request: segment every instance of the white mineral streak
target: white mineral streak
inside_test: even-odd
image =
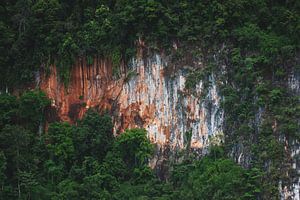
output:
[[[292,168],[296,170],[296,176],[293,180],[293,182],[292,186],[288,187],[285,186],[284,188],[280,187],[281,193],[281,198],[282,200],[291,199],[296,200],[300,200],[300,176],[299,178],[300,170],[300,150],[299,141],[294,141],[290,142],[289,147],[291,152],[292,162]],[[299,72],[298,72],[293,71],[290,75],[288,79],[288,86],[291,91],[296,95],[299,96],[300,94],[300,76]]]
[[[223,112],[220,108],[220,101],[214,76],[209,77],[211,84],[203,101],[196,97],[186,93],[185,86],[185,79],[187,72],[183,70],[177,71],[175,76],[171,76],[164,71],[168,64],[158,55],[153,56],[145,61],[141,59],[133,60],[130,69],[136,71],[137,75],[131,78],[128,82],[124,84],[119,100],[120,110],[128,110],[128,112],[138,112],[138,114],[143,121],[142,125],[148,132],[148,136],[152,142],[161,146],[168,145],[172,148],[184,148],[184,134],[188,131],[192,130],[191,148],[203,148],[209,145],[208,136],[212,136],[216,133],[222,131]],[[197,96],[203,92],[201,81],[197,86],[196,90]],[[137,124],[130,124],[130,128],[141,126]],[[115,127],[119,127],[119,120],[115,120]],[[122,112],[120,112],[120,118],[122,118]]]
[[[291,188],[293,188],[287,193],[286,197],[292,196],[291,197],[295,200],[300,200],[300,192],[299,194],[300,186],[300,176],[299,178],[300,171],[299,160],[300,152],[299,143],[295,141],[293,141],[292,148],[292,154],[293,162],[292,166],[296,171],[297,176],[298,176],[294,181]],[[289,198],[284,198],[287,199]]]
[[[222,133],[222,126],[224,115],[223,111],[220,107],[221,98],[219,94],[214,74],[209,77],[209,86],[208,90],[203,90],[203,82],[199,82],[196,87],[196,91],[193,96],[185,90],[185,83],[188,70],[193,70],[189,67],[183,67],[174,74],[170,74],[166,69],[168,64],[165,59],[158,55],[155,55],[146,59],[133,59],[128,69],[122,69],[122,78],[116,81],[112,76],[112,68],[111,63],[107,60],[95,59],[93,65],[89,66],[79,60],[72,69],[71,73],[70,86],[66,92],[64,85],[59,81],[56,68],[52,65],[50,76],[36,76],[37,83],[47,94],[52,100],[51,104],[57,111],[59,117],[64,121],[71,121],[77,118],[82,117],[87,108],[93,107],[97,107],[101,110],[113,110],[114,128],[115,133],[122,133],[124,129],[137,127],[144,128],[148,131],[148,136],[152,142],[158,144],[160,151],[167,148],[176,149],[180,149],[185,148],[186,134],[187,131],[192,131],[191,144],[191,148],[203,150],[210,144],[209,140],[209,136],[215,136]],[[293,167],[298,173],[294,179],[291,187],[282,187],[279,182],[281,193],[281,199],[292,199],[299,200],[300,181],[299,177],[300,171],[300,150],[298,141],[288,141],[287,143],[290,150],[293,162]],[[297,95],[300,94],[300,74],[295,72],[289,76],[288,85],[291,91]],[[258,127],[262,117],[263,110],[261,107],[258,113],[257,112],[255,123]],[[130,72],[135,71],[138,75],[126,79],[126,71]],[[72,108],[82,104],[86,102],[86,108],[81,107],[77,110]],[[241,161],[247,152],[239,154],[239,161]],[[222,66],[222,73],[226,73],[226,65]],[[76,115],[73,119],[69,116],[73,111]],[[199,68],[203,64],[199,62]],[[205,97],[200,99],[201,95]]]
[[[298,73],[294,72],[290,74],[288,80],[288,85],[290,89],[298,95],[300,94],[300,79],[299,75],[300,77],[299,71]]]

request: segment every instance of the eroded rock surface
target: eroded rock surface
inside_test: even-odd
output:
[[[109,60],[95,58],[93,65],[87,65],[84,60],[78,60],[72,68],[69,85],[66,87],[59,79],[58,70],[55,66],[51,66],[49,75],[42,74],[39,83],[40,88],[45,91],[52,100],[52,106],[56,109],[60,119],[64,121],[73,121],[83,116],[84,112],[91,107],[95,107],[101,112],[107,110],[112,114],[114,122],[114,133],[119,134],[128,128],[141,127],[145,128],[148,132],[150,140],[160,146],[168,146],[171,148],[184,148],[188,139],[185,133],[192,130],[191,144],[191,148],[202,149],[208,145],[208,137],[222,131],[223,112],[220,108],[220,99],[215,81],[214,76],[209,77],[210,81],[210,85],[205,94],[201,81],[197,86],[196,91],[194,95],[189,94],[185,88],[186,74],[187,76],[188,70],[183,68],[178,70],[171,75],[167,70],[168,64],[161,56],[156,54],[146,59],[134,59],[130,62],[129,66],[121,67],[118,78],[113,77],[113,66]]]

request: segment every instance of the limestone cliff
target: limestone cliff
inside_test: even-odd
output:
[[[195,96],[189,94],[185,88],[185,82],[188,69],[183,67],[172,74],[166,70],[168,67],[167,59],[157,54],[144,59],[133,59],[127,67],[122,66],[118,78],[113,77],[112,63],[106,59],[95,58],[92,65],[88,65],[83,59],[79,59],[72,68],[69,85],[66,87],[59,79],[58,70],[55,66],[51,66],[49,75],[42,73],[39,83],[40,88],[45,91],[52,100],[52,105],[56,110],[60,119],[66,121],[73,121],[81,117],[88,108],[93,107],[97,108],[101,112],[107,110],[112,114],[114,123],[114,133],[118,134],[128,128],[139,127],[145,128],[148,132],[151,141],[161,147],[166,146],[183,149],[188,139],[185,134],[188,130],[192,132],[191,143],[191,148],[204,150],[208,143],[208,137],[222,131],[223,112],[220,108],[220,98],[213,74],[209,78],[211,83],[206,93],[203,92],[203,87],[201,81],[197,86]],[[206,96],[200,98],[202,93]]]
[[[60,120],[72,122],[81,117],[91,107],[95,108],[100,112],[109,112],[113,118],[115,136],[121,133],[128,128],[138,127],[147,129],[149,139],[157,145],[157,153],[149,164],[160,167],[159,171],[163,171],[163,165],[166,149],[183,149],[189,144],[192,149],[196,150],[201,154],[205,152],[210,142],[210,137],[223,132],[224,113],[220,106],[221,98],[218,89],[217,78],[213,73],[208,77],[210,85],[204,89],[204,83],[200,81],[196,86],[196,90],[192,93],[185,88],[186,78],[191,69],[186,66],[181,66],[176,70],[170,70],[172,65],[164,55],[156,54],[151,56],[134,58],[126,65],[120,65],[118,73],[114,72],[111,60],[100,58],[95,58],[92,65],[88,65],[85,59],[79,59],[71,69],[69,85],[65,86],[58,76],[58,67],[50,66],[50,73],[41,72],[38,77],[37,83],[41,89],[45,91],[52,101],[52,107]],[[281,200],[290,198],[299,199],[299,177],[295,177],[290,187],[281,187],[280,182]],[[299,172],[299,146],[297,141],[286,141],[286,150],[291,152],[292,162],[292,167]],[[298,96],[300,92],[299,87],[300,78],[299,73],[292,72],[288,80],[288,88]],[[262,111],[257,113],[257,128],[259,125]],[[237,160],[239,164],[242,153],[235,152],[238,156]],[[192,132],[191,138],[185,133]]]

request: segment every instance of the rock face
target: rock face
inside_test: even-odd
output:
[[[83,116],[84,112],[91,107],[95,107],[101,112],[107,110],[112,114],[114,123],[114,133],[118,134],[129,128],[139,127],[144,128],[148,131],[148,136],[152,142],[161,147],[167,146],[171,148],[183,149],[189,140],[192,148],[200,150],[205,150],[209,142],[208,137],[222,131],[223,112],[220,108],[220,98],[213,74],[209,77],[210,84],[205,93],[201,82],[198,84],[194,95],[188,94],[185,88],[185,82],[188,69],[183,68],[171,74],[167,71],[168,65],[166,60],[161,55],[156,54],[145,59],[133,59],[127,67],[121,67],[118,78],[114,78],[113,73],[113,66],[109,60],[95,58],[93,65],[87,65],[84,60],[78,60],[72,68],[69,85],[66,88],[59,79],[58,70],[55,66],[50,67],[50,71],[49,76],[42,74],[38,83],[41,89],[45,91],[52,100],[52,105],[56,110],[60,119],[64,121],[73,121]],[[191,131],[192,135],[190,139],[187,137],[186,131]]]
[[[295,171],[297,175],[296,176],[292,178],[292,185],[288,188],[289,187],[284,187],[281,191],[281,199],[289,199],[300,200],[300,176],[299,178],[300,170],[300,147],[299,142],[300,141],[296,140],[288,141],[287,139],[286,143],[291,153],[292,163],[292,167]],[[288,78],[288,87],[292,93],[299,97],[300,95],[300,72],[299,70],[295,70],[290,73],[290,74]],[[300,118],[299,121],[299,125],[300,123]]]
[[[55,66],[50,66],[50,72],[48,76],[44,73],[39,73],[37,81],[39,87],[44,90],[52,101],[52,109],[56,111],[58,118],[63,121],[73,122],[77,119],[82,117],[88,108],[94,107],[100,112],[109,112],[113,118],[115,136],[121,133],[126,129],[138,127],[147,129],[149,139],[158,146],[157,155],[149,162],[152,167],[159,166],[159,171],[163,171],[163,163],[166,158],[165,152],[174,149],[184,149],[189,143],[192,148],[204,154],[209,144],[209,136],[214,136],[222,132],[224,114],[220,106],[221,97],[219,94],[215,76],[210,74],[208,88],[204,88],[203,83],[199,82],[192,93],[185,89],[185,83],[189,68],[183,66],[174,73],[169,70],[170,65],[165,57],[155,54],[144,59],[140,58],[132,59],[128,66],[122,65],[118,73],[118,79],[113,73],[113,65],[108,59],[95,58],[93,64],[88,65],[85,60],[78,60],[71,70],[69,85],[65,86],[59,79],[58,70]],[[279,182],[281,199],[299,199],[300,183],[299,177],[294,177],[292,186],[282,188]],[[299,174],[299,141],[287,141],[291,154],[293,167]],[[300,74],[295,72],[288,78],[288,88],[298,96],[300,93]],[[261,112],[257,112],[257,125],[261,120]],[[192,132],[190,139],[187,132]]]

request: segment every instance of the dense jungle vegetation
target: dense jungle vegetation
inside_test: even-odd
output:
[[[172,175],[166,180],[160,180],[148,165],[148,160],[152,157],[154,148],[147,138],[145,129],[132,129],[126,131],[116,138],[113,137],[111,118],[107,115],[100,115],[91,109],[74,125],[62,122],[51,123],[46,134],[39,134],[39,126],[50,102],[42,91],[28,91],[18,98],[6,94],[0,96],[0,130],[0,199],[48,199],[150,199],[252,199],[261,191],[259,184],[261,176],[256,169],[246,170],[236,164],[231,160],[225,158],[223,149],[219,147],[211,147],[211,154],[199,161],[188,158],[183,162],[172,166]]]
[[[278,184],[280,179],[283,185],[290,185],[300,175],[291,168],[291,153],[289,148],[285,149],[284,145],[291,147],[294,141],[299,141],[299,120],[300,116],[299,97],[291,92],[287,86],[287,77],[292,72],[299,73],[300,15],[300,1],[296,0],[211,0],[47,0],[1,0],[0,5],[0,91],[0,198],[5,199],[214,199],[279,199]],[[212,73],[219,80],[225,114],[225,141],[222,147],[212,147],[209,155],[198,161],[188,157],[181,163],[170,166],[171,174],[167,180],[159,180],[147,164],[153,153],[153,147],[147,139],[145,131],[137,129],[127,131],[119,137],[112,137],[112,126],[110,116],[100,116],[92,111],[74,125],[59,122],[50,124],[47,135],[41,129],[47,108],[50,102],[40,90],[24,91],[17,97],[4,93],[13,91],[17,88],[24,90],[26,85],[32,83],[38,70],[47,70],[50,64],[54,64],[58,67],[61,80],[67,85],[69,77],[69,71],[77,57],[83,57],[91,64],[94,56],[110,57],[116,67],[121,60],[128,60],[135,55],[137,40],[142,40],[151,51],[162,52],[172,56],[174,62],[187,62],[192,65],[200,60],[205,64],[203,68],[195,68],[188,77],[186,87],[192,94],[194,85]],[[240,166],[234,163],[242,152],[244,156]]]
[[[54,63],[59,66],[61,78],[68,80],[68,71],[76,58],[80,56],[85,57],[91,62],[91,57],[96,55],[109,56],[116,62],[134,55],[136,48],[135,44],[139,38],[146,42],[146,46],[156,49],[168,49],[176,42],[179,50],[176,54],[181,57],[186,47],[198,57],[202,56],[196,49],[203,48],[205,54],[220,49],[221,44],[231,45],[230,50],[236,54],[240,52],[243,56],[248,52],[264,53],[260,57],[247,60],[248,65],[260,63],[267,65],[274,60],[281,61],[276,58],[279,53],[287,59],[293,56],[299,45],[299,17],[300,3],[296,0],[257,0],[249,1],[243,0],[215,1],[159,0],[63,0],[2,0],[0,6],[0,33],[1,55],[0,59],[1,71],[1,86],[10,88],[16,85],[20,86],[33,80],[36,70]]]

